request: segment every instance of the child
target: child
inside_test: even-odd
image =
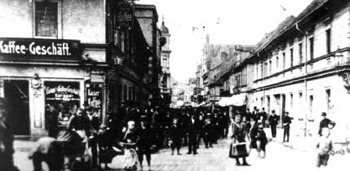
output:
[[[259,123],[258,126],[258,128],[255,139],[256,139],[258,155],[258,157],[263,158],[265,158],[266,152],[266,145],[268,141],[265,133],[263,127],[264,129],[264,125],[261,123]],[[262,153],[264,155],[261,155],[261,151]]]
[[[327,166],[327,163],[329,159],[331,153],[333,149],[333,144],[331,139],[330,138],[330,133],[329,128],[325,127],[321,129],[321,135],[318,142],[316,146],[317,146],[318,150],[317,159],[317,167],[319,167],[322,165]]]

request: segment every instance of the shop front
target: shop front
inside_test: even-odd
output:
[[[17,138],[21,137],[35,139],[49,134],[51,128],[65,129],[68,123],[69,118],[75,113],[78,108],[82,107],[86,104],[92,106],[94,110],[102,119],[104,111],[105,90],[104,85],[104,70],[97,67],[92,68],[91,66],[83,62],[80,53],[85,50],[81,46],[79,41],[75,40],[26,39],[10,38],[0,38],[0,97],[5,97],[8,104],[8,118],[10,123],[13,127]]]

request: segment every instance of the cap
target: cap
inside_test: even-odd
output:
[[[324,111],[323,113],[322,111],[321,116],[326,116],[327,115]]]

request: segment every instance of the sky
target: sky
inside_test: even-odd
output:
[[[171,35],[170,40],[170,48],[172,51],[170,55],[170,71],[173,78],[178,81],[184,82],[191,78],[195,77],[196,68],[201,58],[203,58],[202,49],[206,35],[209,35],[210,42],[214,44],[230,44],[255,45],[267,33],[272,31],[286,18],[291,15],[297,16],[312,0],[137,0],[136,4],[151,4],[155,5],[159,16],[158,25],[160,26],[164,17],[164,23],[168,28]]]

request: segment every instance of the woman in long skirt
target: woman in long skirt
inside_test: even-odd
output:
[[[245,127],[245,125],[242,121],[242,116],[238,114],[234,116],[234,120],[231,124],[232,130],[232,134],[231,136],[232,142],[230,146],[230,149],[229,156],[236,159],[236,164],[237,166],[244,165],[242,166],[247,166],[249,165],[246,160],[246,158],[248,155],[245,138],[246,138],[247,131]],[[242,165],[238,158],[242,158],[243,162]]]

